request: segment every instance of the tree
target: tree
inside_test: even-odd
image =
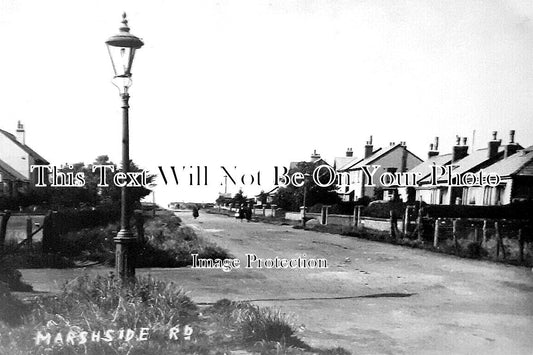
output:
[[[242,189],[240,189],[234,196],[231,201],[232,207],[243,205],[247,202],[247,198],[243,193]]]
[[[78,173],[82,173],[84,177],[84,182],[82,186],[74,187],[54,187],[50,186],[42,187],[36,187],[20,198],[22,202],[28,202],[20,205],[25,206],[32,204],[49,205],[56,208],[61,207],[75,207],[94,206],[106,204],[116,205],[120,205],[121,199],[121,189],[113,183],[113,175],[119,171],[116,165],[110,161],[108,155],[102,155],[97,157],[93,163],[87,166],[83,163],[67,164],[58,169],[58,173],[74,175]],[[143,197],[147,196],[151,191],[145,187],[128,187],[128,205],[131,210],[139,207],[140,201]],[[143,170],[131,161],[129,171],[134,172],[139,172]],[[97,186],[102,178],[101,174],[105,175],[106,182],[110,186],[104,187]],[[147,184],[152,185],[155,179],[155,174],[147,174]],[[100,169],[93,170],[94,165],[103,165],[112,166],[112,168]]]
[[[319,204],[333,205],[339,203],[340,199],[337,193],[335,184],[325,187],[318,186],[313,177],[314,170],[318,167],[318,163],[306,162],[299,162],[295,168],[289,170],[290,175],[296,172],[300,172],[308,175],[305,180],[303,187],[296,187],[291,184],[286,187],[280,188],[274,198],[274,203],[279,207],[288,211],[298,211],[303,204],[304,188],[306,191],[306,205],[307,207]],[[329,179],[324,169],[324,173],[317,178],[322,184],[326,184]]]

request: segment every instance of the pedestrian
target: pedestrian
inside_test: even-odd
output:
[[[250,221],[252,217],[252,211],[250,207],[251,206],[246,206],[245,211],[245,217],[248,223],[249,221],[250,223]]]
[[[241,205],[239,208],[238,214],[238,218],[240,219],[241,223],[245,217],[245,210],[244,206]]]
[[[195,205],[194,204],[192,211],[192,212],[194,219],[198,218],[199,216],[199,210],[197,206]]]

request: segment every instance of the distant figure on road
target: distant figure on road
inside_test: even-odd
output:
[[[244,209],[244,215],[248,223],[249,221],[250,223],[250,221],[252,217],[252,211],[250,207],[248,206],[247,205]]]
[[[199,216],[199,210],[197,206],[194,206],[192,210],[193,215],[194,219],[198,218]]]
[[[242,222],[245,217],[245,207],[241,205],[239,208],[237,218]]]

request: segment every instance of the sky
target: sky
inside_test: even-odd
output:
[[[130,158],[143,168],[157,174],[159,165],[169,173],[172,165],[181,175],[179,185],[167,185],[158,177],[155,198],[161,206],[173,201],[214,201],[223,187],[224,166],[238,182],[227,187],[232,194],[242,187],[249,196],[272,188],[274,167],[308,159],[314,149],[330,163],[350,146],[359,158],[371,134],[376,148],[404,140],[411,151],[424,159],[435,136],[440,136],[440,153],[449,153],[457,135],[474,138],[474,148],[483,148],[495,130],[505,144],[511,129],[516,130],[516,141],[526,147],[533,143],[533,2],[513,0],[455,1],[424,0],[278,1],[226,0],[138,1],[26,1],[0,0],[0,128],[14,133],[19,119],[26,127],[26,143],[54,165],[79,162],[91,163],[99,155],[108,154],[113,162],[121,162],[121,104],[117,89],[111,83],[113,71],[104,41],[118,32],[122,12],[127,12],[131,32],[146,43],[137,53],[133,64],[130,106]],[[208,186],[190,186],[188,178],[191,168],[208,166]],[[244,173],[246,185],[237,180]],[[261,186],[256,185],[259,170]]]

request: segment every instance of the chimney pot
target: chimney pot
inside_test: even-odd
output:
[[[435,137],[434,149],[437,150],[438,150],[439,138],[440,137]]]
[[[466,146],[467,142],[467,137],[463,137],[463,145]]]
[[[489,159],[497,155],[501,142],[501,140],[497,140],[497,131],[493,131],[492,136],[493,134],[493,140],[488,142],[488,157]]]
[[[347,148],[346,155],[346,157],[353,157],[353,152],[352,148]]]
[[[509,141],[510,144],[514,144],[514,142],[515,130],[510,130],[510,134]]]
[[[24,145],[25,145],[25,132],[23,124],[22,124],[19,120],[17,124],[16,137],[17,141],[18,141]]]
[[[364,149],[364,157],[365,159],[372,155],[373,152],[372,137],[371,135],[369,141],[367,141],[365,146]]]

